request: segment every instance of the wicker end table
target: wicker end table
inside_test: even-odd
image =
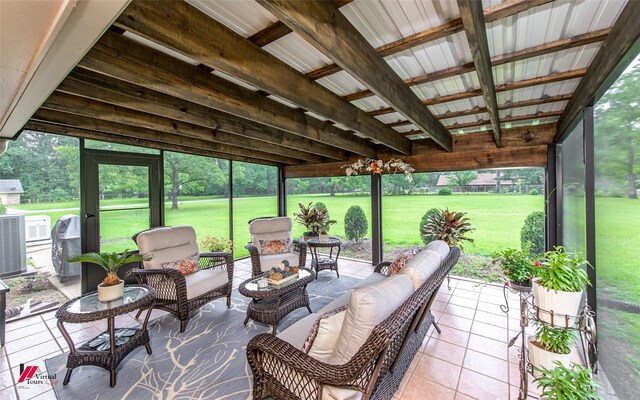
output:
[[[256,282],[262,277],[254,277],[247,280],[240,284],[238,289],[241,294],[253,299],[247,309],[247,316],[244,322],[245,326],[249,319],[259,322],[267,324],[272,326],[272,332],[275,336],[277,326],[284,317],[297,308],[306,307],[311,314],[312,312],[309,303],[308,293],[306,289],[307,285],[314,280],[315,274],[312,270],[305,268],[300,268],[298,278],[285,282],[280,285],[275,285],[269,284],[267,288],[259,289]]]
[[[147,326],[151,311],[155,302],[156,293],[154,289],[145,285],[131,285],[125,287],[123,297],[109,302],[99,302],[96,292],[81,296],[66,303],[60,307],[56,313],[57,325],[68,345],[70,352],[67,361],[67,371],[63,382],[64,386],[69,382],[73,369],[85,365],[92,365],[101,367],[110,371],[110,386],[114,387],[116,383],[116,369],[119,364],[131,351],[140,346],[145,346],[147,353],[152,354]],[[76,348],[63,323],[84,323],[107,318],[107,331],[90,340],[81,346]],[[120,315],[147,308],[147,313],[141,328],[115,328],[115,317]]]
[[[313,238],[306,241],[307,245],[310,250],[312,259],[311,266],[316,272],[316,274],[322,270],[335,270],[338,277],[339,277],[338,264],[338,258],[340,253],[342,241],[337,237],[332,236],[325,240],[321,240],[318,238]],[[328,257],[323,257],[318,255],[318,249],[328,249],[329,252]],[[333,255],[334,249],[337,249],[335,256]]]

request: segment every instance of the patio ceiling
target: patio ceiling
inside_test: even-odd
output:
[[[365,1],[310,2],[277,0],[239,1],[194,0],[153,2],[133,0],[122,13],[28,121],[28,129],[274,165],[284,165],[286,177],[337,174],[348,159],[363,157],[404,157],[421,171],[546,165],[546,145],[557,139],[595,95],[640,34],[640,2],[628,1],[485,0],[481,4],[473,0]]]

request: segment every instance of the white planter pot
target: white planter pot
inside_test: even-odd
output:
[[[529,336],[528,343],[529,358],[532,365],[536,368],[544,367],[552,371],[556,366],[555,362],[558,361],[567,368],[570,368],[570,365],[572,354],[558,354],[543,349],[532,343],[536,340],[536,336]],[[534,376],[537,377],[541,375],[534,368]]]
[[[319,234],[319,241],[323,242],[327,242],[329,239],[329,235],[327,234]]]
[[[542,321],[557,327],[571,327],[579,322],[573,316],[577,316],[582,302],[583,292],[572,292],[549,290],[539,285],[539,278],[533,280],[533,284],[534,304],[540,309],[538,319]],[[551,311],[553,311],[553,325],[551,319]],[[567,321],[566,316],[571,316]]]
[[[118,285],[109,286],[105,286],[101,283],[99,284],[97,289],[98,291],[98,299],[103,302],[110,301],[117,299],[123,296],[124,290],[124,281],[121,280]]]

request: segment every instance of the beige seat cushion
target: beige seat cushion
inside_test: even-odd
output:
[[[186,276],[185,277],[187,289],[187,299],[191,299],[197,297],[218,287],[228,283],[228,275],[226,270],[203,269]]]
[[[326,362],[333,352],[346,314],[346,306],[328,312],[319,316],[310,331],[304,345],[303,351],[306,351],[308,355],[322,362]]]
[[[398,274],[408,277],[413,284],[414,290],[416,290],[430,277],[441,264],[441,257],[437,252],[429,250],[423,250],[412,258]]]
[[[362,393],[358,391],[350,389],[336,387],[327,385],[323,389],[322,400],[360,400],[362,397]]]
[[[383,321],[405,301],[414,291],[413,285],[410,279],[403,275],[397,274],[369,286],[358,289],[352,292],[346,315],[334,351],[327,362],[331,364],[343,364],[349,361],[365,342],[376,325]]]
[[[356,283],[352,288],[355,290],[358,289],[380,282],[387,278],[387,276],[380,273],[373,272],[372,274]]]
[[[251,240],[253,245],[257,248],[259,253],[262,253],[260,241],[285,239],[289,241],[291,251],[293,247],[292,229],[293,225],[292,220],[288,217],[278,217],[274,218],[267,218],[254,220],[249,225],[249,230],[251,234]]]
[[[268,255],[260,255],[260,265],[262,271],[267,271],[274,267],[278,267],[283,260],[287,260],[290,266],[299,266],[300,256],[298,253],[288,252],[288,253]]]
[[[136,242],[141,253],[152,257],[148,260],[143,262],[144,268],[149,269],[159,269],[163,268],[163,263],[173,262],[185,259],[194,254],[199,254],[195,230],[190,226],[177,226],[173,227],[162,227],[140,233],[136,238]]]
[[[345,306],[349,304],[351,296],[352,290],[350,290],[340,295],[335,299],[326,305],[318,311],[319,314],[323,314],[333,310],[337,308]]]
[[[279,333],[276,336],[284,341],[301,350],[309,333],[320,314],[318,313],[313,313],[297,321],[290,326]]]
[[[436,240],[429,243],[425,246],[424,250],[431,250],[437,252],[440,256],[443,261],[448,255],[450,251],[450,249],[449,245],[445,242],[441,240]]]

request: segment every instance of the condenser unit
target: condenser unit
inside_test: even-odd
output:
[[[20,274],[26,272],[26,252],[25,229],[25,221],[23,215],[0,215],[0,278]]]
[[[31,242],[42,241],[51,239],[50,235],[51,229],[51,218],[48,216],[25,216],[25,235],[27,243]]]

